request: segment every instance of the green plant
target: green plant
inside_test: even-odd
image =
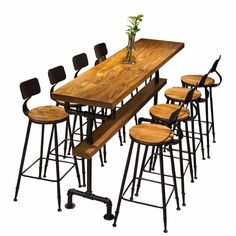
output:
[[[140,14],[136,16],[130,16],[129,15],[128,20],[130,24],[131,25],[126,25],[128,26],[128,30],[127,28],[126,32],[127,33],[129,37],[134,37],[139,30],[140,30],[138,26],[139,26],[140,22],[142,22],[143,16],[144,15]]]

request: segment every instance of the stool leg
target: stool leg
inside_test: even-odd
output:
[[[119,130],[118,133],[120,144],[120,146],[124,146],[123,145],[121,134],[121,130]]]
[[[53,132],[54,130],[52,125],[51,135],[50,136],[48,149],[45,163],[44,168],[44,173],[43,177],[46,178],[46,174],[48,166],[49,159],[51,148],[52,141],[53,137]]]
[[[130,199],[132,202],[134,193],[135,188],[135,184],[136,180],[135,182],[136,179],[137,171],[139,159],[140,148],[140,144],[138,144],[136,155],[135,164],[133,175],[132,184],[131,191],[131,195]]]
[[[158,152],[158,148],[157,146],[156,151],[154,157],[153,165],[152,166],[152,170],[155,170],[156,161],[157,161]]]
[[[186,137],[187,149],[188,153],[188,157],[190,172],[191,181],[192,183],[194,182],[193,173],[192,159],[191,155],[191,151],[189,138],[188,123],[186,120],[185,122]]]
[[[126,143],[126,130],[125,126],[122,127],[123,135],[123,143]]]
[[[132,153],[132,152],[134,141],[131,141],[131,142],[128,155],[125,168],[122,180],[120,191],[119,195],[116,209],[115,214],[113,225],[115,228],[118,216],[121,203],[121,202],[123,195],[124,188],[125,184],[128,171],[131,157]]]
[[[206,100],[205,104],[206,120],[206,128],[207,144],[207,158],[210,158],[210,151],[209,136],[209,121],[208,106],[208,95],[209,97],[208,92],[206,87],[205,90],[205,94]]]
[[[171,162],[171,166],[172,172],[173,180],[175,195],[176,200],[177,210],[180,210],[179,203],[178,191],[177,187],[176,174],[174,160],[173,152],[172,147],[173,146],[169,145],[170,155]]]
[[[179,143],[179,151],[180,171],[181,183],[182,199],[182,205],[185,206],[186,206],[185,199],[185,190],[184,175],[183,160],[182,142],[182,140],[180,140]],[[180,129],[180,121],[178,124],[178,128]]]
[[[197,179],[197,166],[196,157],[195,138],[195,132],[194,125],[194,121],[192,118],[191,120],[192,136],[192,147],[193,153],[194,169],[194,178]],[[190,106],[190,110],[192,115],[193,115],[193,106],[191,102]]]
[[[82,142],[84,134],[83,136],[83,121],[82,116],[79,116],[79,121],[80,125],[79,123],[80,127],[80,141]],[[82,107],[80,107],[79,110],[82,111]]]
[[[197,111],[198,121],[199,127],[200,139],[201,145],[202,155],[202,159],[205,160],[204,147],[203,135],[202,130],[202,125],[200,111],[199,103],[197,101],[196,103],[197,107]]]
[[[61,198],[60,181],[60,177],[59,164],[58,147],[58,143],[57,130],[57,126],[56,124],[52,125],[54,126],[54,134],[55,148],[55,152],[56,168],[57,184],[57,191],[58,207],[58,211],[59,211],[63,210],[61,208]]]
[[[214,108],[212,94],[212,89],[210,86],[210,100],[211,114],[212,129],[213,141],[214,144],[216,142],[215,137],[215,132],[214,117]]]
[[[73,155],[74,162],[76,171],[76,173],[78,181],[79,187],[82,187],[81,183],[80,174],[78,166],[78,164],[76,156]],[[68,125],[68,126],[70,138],[70,143],[72,150],[74,147],[73,138],[72,131],[70,126],[70,122]],[[83,186],[85,186],[85,174],[84,159],[82,159],[82,166],[83,182]]]
[[[164,168],[163,157],[163,153],[162,146],[159,147],[160,153],[159,151],[160,155],[159,157],[160,163],[160,168],[161,180],[162,196],[162,201],[163,215],[164,231],[165,233],[169,232],[167,230],[167,219],[166,202],[165,185]]]
[[[39,179],[43,178],[42,177],[42,168],[43,154],[44,139],[44,134],[45,126],[46,125],[42,124],[41,137],[40,153],[39,168]]]
[[[24,165],[25,158],[26,154],[27,147],[30,133],[31,127],[32,122],[29,119],[28,124],[26,134],[23,150],[20,166],[16,187],[14,201],[17,201],[17,198],[20,185],[21,178]]]
[[[103,146],[103,151],[104,163],[107,163],[106,154],[106,145]]]
[[[66,122],[65,135],[64,144],[64,158],[66,158],[67,145],[68,135],[68,123],[67,122],[69,122],[69,117],[68,120]]]
[[[123,143],[126,143],[126,131],[125,126],[122,127],[123,135]],[[124,102],[122,99],[121,104],[123,106],[124,106]]]
[[[148,146],[146,144],[145,149],[143,159],[141,166],[141,167],[138,180],[136,191],[135,196],[138,196],[139,195],[139,191],[141,184],[141,180],[145,167],[146,159],[148,150]]]

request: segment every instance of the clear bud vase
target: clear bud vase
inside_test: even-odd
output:
[[[129,36],[128,39],[127,53],[126,58],[126,64],[133,64],[137,61],[134,60],[136,59],[135,56],[135,49],[134,45],[135,41],[135,35],[131,35],[133,36]]]

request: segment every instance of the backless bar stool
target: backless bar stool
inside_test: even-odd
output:
[[[122,199],[125,200],[149,206],[151,206],[163,209],[164,232],[167,233],[167,205],[170,199],[173,192],[175,192],[175,196],[176,200],[177,210],[180,210],[175,168],[173,154],[171,145],[174,138],[174,134],[173,130],[166,126],[158,124],[152,124],[144,123],[132,127],[129,131],[131,142],[127,159],[122,181],[116,209],[114,221],[113,226],[116,226],[118,216]],[[159,183],[161,184],[162,198],[162,206],[159,206],[134,200],[135,185],[136,179],[138,180],[137,187],[135,195],[136,197],[139,195],[139,191],[140,185],[142,180]],[[156,147],[159,149],[160,161],[160,172],[161,182],[145,179],[142,176],[145,165],[148,149],[150,147]],[[173,185],[165,183],[164,159],[163,154],[163,149],[166,145],[169,146],[170,154],[171,167],[172,171]],[[129,167],[133,148],[135,142],[137,145],[137,150],[132,181],[131,181],[125,191],[124,189]],[[144,154],[142,162],[139,176],[137,177],[138,164],[139,160],[140,147],[141,145],[145,146]],[[174,124],[178,116],[181,109],[179,109],[172,113],[170,120],[170,124]],[[168,199],[166,196],[166,191],[165,189],[166,185],[172,186],[173,188]],[[131,188],[131,194],[130,199],[125,198],[125,194],[130,186]]]
[[[14,201],[17,201],[17,198],[20,185],[21,178],[22,176],[37,179],[44,180],[57,183],[57,191],[58,207],[58,211],[61,211],[61,203],[60,182],[71,169],[75,166],[78,180],[81,186],[79,170],[78,167],[77,160],[78,159],[74,158],[74,163],[63,160],[59,160],[58,149],[58,143],[57,124],[63,122],[68,122],[68,115],[62,107],[54,106],[41,106],[34,108],[30,110],[28,108],[27,103],[31,97],[40,93],[40,87],[39,82],[37,78],[32,79],[28,80],[21,83],[20,86],[22,96],[25,101],[23,105],[23,111],[25,115],[29,118],[25,141],[22,155],[18,177],[17,181]],[[43,157],[44,133],[45,125],[52,125],[53,129],[52,130],[54,138],[55,146],[55,159],[56,169],[56,180],[48,179],[43,177],[42,175],[43,159],[49,159]],[[42,125],[40,156],[36,161],[24,170],[24,165],[28,143],[32,122],[33,123]],[[27,172],[32,166],[39,162],[39,171],[38,176],[28,175]],[[69,170],[61,177],[60,174],[59,162],[69,164],[70,166]],[[49,155],[49,151],[51,147],[52,134],[50,140],[47,155]],[[69,127],[69,133],[70,131],[70,125]]]
[[[181,77],[181,81],[183,86],[186,87],[191,87],[195,85],[196,84],[198,84],[198,87],[202,87],[204,89],[205,93],[205,98],[201,98],[200,101],[201,102],[205,103],[205,107],[206,119],[205,124],[206,122],[206,134],[205,132],[207,139],[207,157],[210,158],[210,141],[209,134],[212,130],[213,142],[215,142],[215,135],[214,114],[213,103],[212,92],[212,88],[220,85],[222,81],[222,78],[220,74],[217,70],[217,67],[219,62],[221,58],[221,56],[219,56],[219,57],[213,64],[211,68],[206,75],[185,75]],[[215,81],[212,77],[209,77],[210,73],[211,75],[213,73],[217,73],[215,74],[219,77],[219,81],[217,84]],[[210,122],[209,120],[209,97],[210,99],[211,120]]]
[[[181,179],[182,202],[183,207],[184,206],[186,205],[185,200],[185,192],[184,175],[188,167],[189,167],[190,172],[191,182],[194,182],[193,173],[192,161],[190,144],[188,128],[188,121],[191,120],[190,113],[189,109],[187,107],[190,102],[191,102],[193,94],[196,88],[197,87],[195,87],[188,92],[186,97],[184,101],[183,101],[181,105],[173,104],[161,104],[155,105],[150,108],[150,114],[152,118],[154,123],[160,123],[158,124],[168,125],[170,118],[172,113],[179,109],[180,109],[180,111],[176,121],[177,122],[178,130],[181,130],[181,125],[182,121],[185,124],[186,136],[187,149],[188,159],[187,158],[188,163],[185,170],[184,171],[183,158],[182,137],[180,140],[179,143],[179,150],[180,172],[180,177],[176,177]],[[154,167],[156,163],[157,157],[156,153],[154,156],[154,160],[150,159],[150,164],[151,170],[154,170]]]
[[[52,92],[53,94],[55,88],[59,82],[63,81],[66,79],[66,75],[64,67],[61,65],[56,67],[55,67],[48,70],[48,75],[50,83],[52,86],[50,91],[50,95],[52,99]],[[65,158],[66,156],[66,152],[68,139],[70,141],[69,143],[68,154],[70,154],[72,140],[74,140],[74,134],[75,132],[74,125],[73,123],[72,134],[72,138],[70,137],[68,137],[68,131],[69,117],[68,120],[66,127],[65,134],[64,153]],[[82,168],[83,182],[83,186],[85,186],[85,168],[84,159],[82,159]],[[75,109],[77,110],[81,110],[81,105],[77,103],[70,103],[70,107]],[[80,129],[80,141],[84,140],[83,139],[83,134],[82,129],[83,129],[82,125],[82,121],[81,119],[79,123]],[[56,105],[59,106],[65,107],[65,103],[64,101],[56,100]],[[77,115],[75,115],[74,118],[74,123],[76,122],[76,119]],[[45,172],[46,174],[46,169],[48,168],[45,168]]]
[[[197,116],[199,122],[198,122],[200,134],[200,141],[202,153],[202,157],[204,160],[204,146],[202,132],[201,119],[199,109],[199,104],[198,102],[201,96],[201,95],[200,91],[196,90],[195,89],[191,100],[189,103],[190,107],[191,121],[192,141],[192,147],[194,171],[194,178],[197,179],[197,169],[196,150],[197,152],[196,142],[194,122]],[[184,102],[187,95],[191,89],[192,88],[174,87],[169,89],[165,90],[165,95],[167,99],[167,103],[171,102],[172,104],[177,103],[182,103]]]

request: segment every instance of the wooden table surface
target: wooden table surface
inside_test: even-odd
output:
[[[54,91],[52,95],[52,99],[83,104],[84,105],[88,105],[101,107],[111,109],[115,108],[120,102],[161,67],[184,47],[184,43],[147,39],[141,39],[135,42],[136,56],[136,64],[125,64],[126,48],[121,50],[101,63],[83,73],[60,88]]]

